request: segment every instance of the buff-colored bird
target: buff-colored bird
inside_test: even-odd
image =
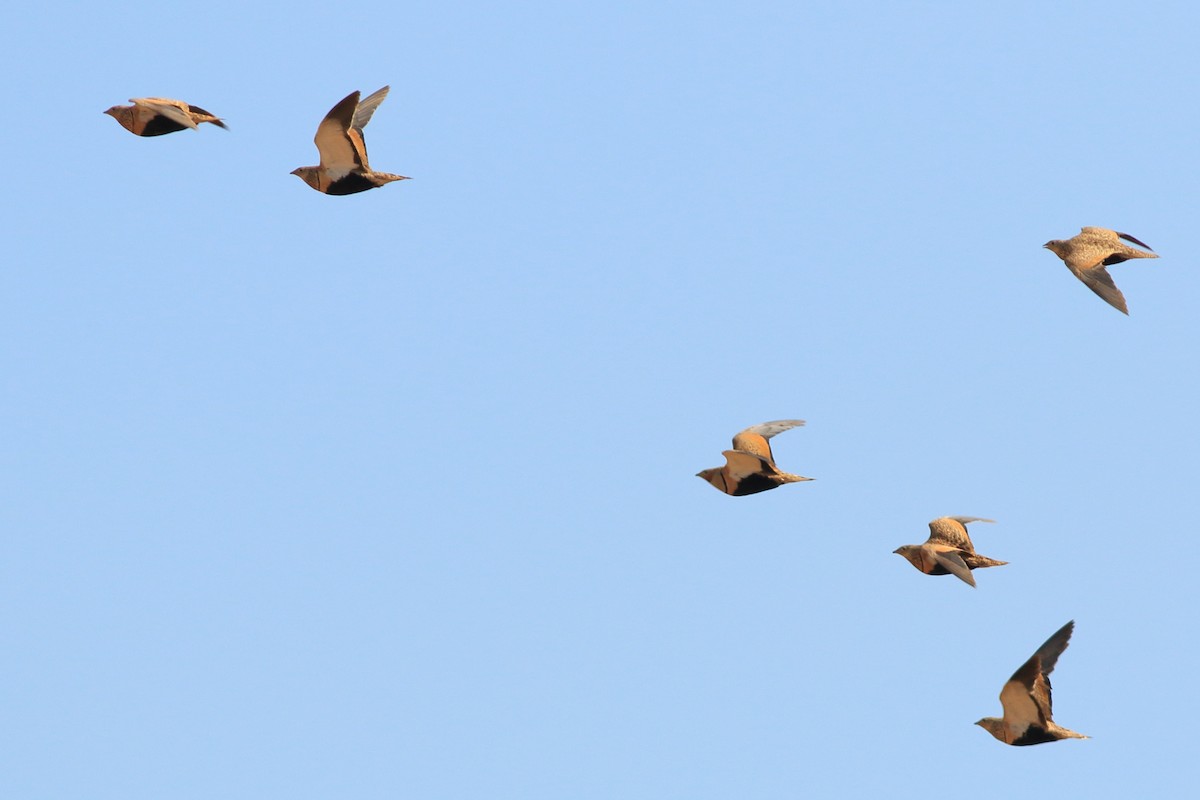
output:
[[[1017,746],[1035,745],[1070,738],[1085,739],[1090,737],[1059,726],[1052,720],[1052,695],[1049,677],[1059,657],[1066,648],[1073,631],[1074,622],[1070,621],[1048,639],[1007,681],[1000,694],[1003,711],[1003,718],[987,717],[975,722],[1005,744]]]
[[[162,135],[188,129],[198,129],[199,123],[210,123],[220,128],[227,129],[226,125],[218,118],[200,107],[176,100],[165,98],[132,98],[133,106],[114,106],[108,109],[104,113],[114,117],[124,128],[139,136],[148,137]]]
[[[1149,258],[1159,258],[1147,245],[1130,235],[1099,227],[1082,227],[1081,233],[1070,239],[1049,241],[1043,246],[1060,257],[1075,276],[1105,301],[1123,313],[1129,315],[1125,299],[1105,267],[1132,259]],[[1124,244],[1121,238],[1147,249],[1140,250]]]
[[[386,97],[391,87],[385,86],[360,102],[360,92],[354,91],[334,106],[320,123],[314,141],[320,153],[320,165],[296,168],[291,174],[297,175],[315,190],[331,195],[346,195],[377,188],[390,182],[409,179],[405,176],[373,171],[369,165],[363,130],[378,107]]]
[[[966,525],[973,522],[995,522],[989,519],[961,516],[937,518],[929,523],[930,535],[924,544],[904,545],[893,552],[906,558],[912,565],[925,574],[934,575],[952,574],[973,587],[977,585],[970,570],[1003,565],[1009,563],[978,555],[968,534]]]
[[[733,450],[722,451],[727,463],[722,467],[706,469],[696,474],[719,490],[733,496],[747,495],[770,490],[787,483],[809,481],[814,479],[781,471],[776,467],[769,440],[779,433],[805,424],[803,420],[780,420],[752,426],[736,434],[733,438]]]

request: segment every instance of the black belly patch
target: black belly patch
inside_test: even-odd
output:
[[[376,188],[378,184],[370,180],[358,173],[351,173],[331,183],[326,192],[331,195],[345,195],[357,193],[371,189]]]
[[[1015,746],[1022,746],[1033,745],[1057,741],[1060,737],[1051,734],[1045,729],[1036,725],[1031,725],[1016,739],[1011,743]]]
[[[161,115],[156,115],[148,121],[140,135],[146,137],[163,135],[183,130],[187,127]]]
[[[769,490],[777,487],[779,483],[768,476],[760,474],[756,474],[745,477],[741,480],[732,494],[735,496],[743,496]]]

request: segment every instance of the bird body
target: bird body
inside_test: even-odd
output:
[[[114,106],[108,109],[104,113],[114,117],[122,126],[138,136],[149,137],[162,135],[188,129],[198,129],[199,123],[207,122],[224,129],[228,128],[220,119],[200,107],[177,100],[166,98],[134,98],[130,100],[133,106]]]
[[[1090,737],[1059,726],[1052,720],[1052,697],[1049,677],[1059,657],[1066,648],[1073,631],[1074,622],[1070,621],[1050,637],[1007,681],[1000,694],[1003,711],[1003,718],[987,717],[975,722],[1004,743],[1016,746],[1034,745],[1069,738],[1085,739]]]
[[[369,165],[363,130],[370,120],[374,112],[387,96],[391,87],[385,86],[361,101],[359,91],[353,92],[334,106],[320,123],[314,141],[320,153],[320,165],[301,167],[291,171],[314,189],[326,194],[341,195],[353,194],[382,186],[390,182],[409,179],[405,176],[373,171]]]
[[[925,574],[934,575],[952,574],[974,587],[976,583],[971,573],[974,569],[1004,565],[1008,563],[977,554],[968,534],[966,525],[972,522],[995,522],[989,519],[959,516],[937,518],[929,523],[930,536],[923,544],[905,545],[892,551],[906,558],[912,565]]]
[[[722,451],[727,463],[722,467],[706,469],[696,474],[719,490],[732,496],[742,496],[770,490],[787,483],[809,481],[814,479],[781,471],[776,467],[769,441],[775,434],[804,425],[804,420],[780,420],[752,426],[736,434],[733,438],[733,450]]]
[[[1078,235],[1067,240],[1051,240],[1042,246],[1058,255],[1075,276],[1106,302],[1123,313],[1128,314],[1126,301],[1105,267],[1132,259],[1149,258],[1159,258],[1148,245],[1129,235],[1105,228],[1093,227],[1083,227]],[[1146,249],[1140,250],[1122,243],[1123,239]]]

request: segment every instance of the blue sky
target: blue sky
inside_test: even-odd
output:
[[[356,4],[33,5],[12,21],[3,64],[8,172],[0,345],[5,383],[0,599],[7,652],[1,793],[12,798],[579,798],[1011,797],[1056,787],[1074,796],[1192,796],[1196,599],[1190,575],[1199,385],[1195,374],[1196,10],[1190,3],[1130,4],[452,3]],[[342,96],[392,86],[366,133],[373,167],[414,179],[350,197],[320,196],[287,172],[315,162],[315,125]],[[1078,626],[1054,676],[1056,720],[1093,740],[1007,749],[971,723],[998,710],[1006,677],[1068,618]],[[750,497],[727,498],[696,478],[748,424],[795,416],[809,423],[774,440],[779,466],[817,480]],[[1108,308],[1039,245],[1086,225],[1117,228],[1150,243],[1162,258],[1113,267],[1132,316]],[[918,573],[891,550],[926,538],[928,520],[952,513],[996,518],[972,531],[979,551],[1012,564],[977,574],[979,589]],[[141,140],[100,112],[129,97],[176,96],[225,117],[230,127]]]

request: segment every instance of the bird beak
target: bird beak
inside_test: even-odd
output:
[[[891,551],[895,554],[901,554],[900,549],[900,548],[895,549],[897,550]]]

